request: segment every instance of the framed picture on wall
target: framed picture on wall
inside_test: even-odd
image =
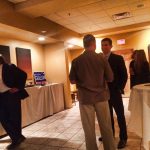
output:
[[[26,72],[28,77],[26,78],[29,80],[33,79],[32,78],[32,69],[31,54],[31,50],[29,49],[22,48],[16,47],[16,53],[17,65],[18,67]]]
[[[149,64],[150,62],[150,43],[148,46],[148,52]]]
[[[10,51],[9,46],[0,45],[0,54],[5,57],[6,62],[9,63],[10,63]]]

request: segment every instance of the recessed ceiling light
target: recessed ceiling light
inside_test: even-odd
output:
[[[44,30],[42,31],[41,32],[41,33],[45,33],[48,32]]]
[[[39,37],[38,40],[40,41],[44,41],[45,39],[45,37]]]
[[[69,44],[68,47],[71,48],[74,46],[71,44]]]

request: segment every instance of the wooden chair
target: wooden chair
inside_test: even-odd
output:
[[[78,102],[77,97],[77,90],[75,91],[71,91],[72,104],[73,103],[76,105],[77,100]]]

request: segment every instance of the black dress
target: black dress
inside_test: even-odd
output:
[[[150,71],[149,64],[146,60],[142,65],[141,72],[137,72],[137,70],[136,70],[134,65],[134,61],[131,61],[130,66],[130,67],[134,73],[134,75],[131,75],[130,78],[130,86],[131,88],[136,85],[150,82]]]
[[[134,61],[133,59],[130,63],[129,68],[132,69],[133,75],[131,73],[130,78],[130,88],[131,88],[136,85],[136,77],[135,73],[136,71],[135,70]]]

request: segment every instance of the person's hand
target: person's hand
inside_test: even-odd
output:
[[[12,88],[8,91],[10,91],[10,93],[15,93],[19,91],[20,90],[16,88]]]

